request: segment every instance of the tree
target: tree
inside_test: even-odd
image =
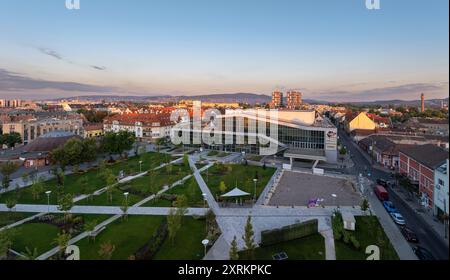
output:
[[[128,204],[128,199],[126,198],[125,197],[122,203],[122,206],[119,208],[122,210],[123,214],[123,217],[126,221],[128,217],[128,216],[127,212],[129,207]]]
[[[31,193],[34,200],[38,200],[40,199],[40,195],[44,192],[45,187],[43,183],[40,178],[37,178],[33,183],[30,188]]]
[[[183,157],[183,162],[184,166],[189,166],[189,159],[187,154],[186,153]]]
[[[92,221],[85,222],[84,225],[84,229],[87,233],[88,231],[89,239],[90,240],[92,236],[91,236],[93,231],[94,231],[97,224],[97,220],[90,220]],[[95,236],[93,237],[94,239],[94,243],[95,241]]]
[[[6,206],[10,212],[16,205],[17,203],[17,200],[14,198],[8,198],[7,200],[6,198],[5,204],[6,202]]]
[[[110,202],[112,202],[113,196],[114,186],[116,182],[116,178],[113,173],[110,169],[106,169],[103,175],[104,177],[104,179],[107,185],[106,191],[107,195],[107,200]]]
[[[65,174],[63,170],[57,170],[56,174],[57,180],[58,185],[63,187],[64,186],[65,178]]]
[[[113,154],[121,154],[121,156],[124,151],[130,150],[135,142],[135,137],[134,133],[126,131],[121,131],[117,133],[111,132],[106,133],[103,138],[102,146],[104,151],[110,154],[110,156]]]
[[[104,260],[110,260],[115,250],[115,245],[112,244],[111,241],[106,241],[100,245],[100,250],[99,248],[98,255]]]
[[[230,260],[238,260],[239,258],[237,243],[236,236],[234,236],[234,238],[231,243],[230,251],[229,252],[229,256]]]
[[[0,135],[0,144],[2,145],[6,145],[10,148],[14,147],[17,144],[21,144],[22,142],[22,138],[20,134],[16,132],[12,132],[12,133]]]
[[[167,164],[165,168],[166,168],[166,173],[169,175],[172,173],[173,167],[171,164]]]
[[[8,251],[12,245],[13,244],[12,239],[13,241],[12,235],[13,235],[11,230],[2,230],[4,231],[0,231],[0,259],[4,258],[7,255]]]
[[[251,222],[251,216],[248,216],[248,217],[245,228],[245,232],[242,238],[244,241],[245,245],[245,249],[247,254],[250,259],[253,259],[254,257],[254,250],[256,247],[256,245],[254,239],[254,235],[253,226]]]
[[[369,202],[367,198],[364,198],[361,203],[361,207],[360,205],[362,211],[366,212],[369,208],[370,207]]]
[[[28,248],[30,247],[25,247],[25,252],[22,252],[21,255],[20,259],[25,260],[35,260],[39,257],[39,253],[36,247],[32,250]]]
[[[66,248],[67,248],[69,242],[71,238],[70,234],[65,232],[65,231],[60,232],[62,233],[58,233],[56,238],[54,239],[53,244],[56,244],[58,247],[60,256],[62,257]]]
[[[174,240],[177,233],[181,227],[182,219],[182,217],[178,211],[173,208],[171,208],[167,217],[168,235],[169,240],[173,246],[173,244]]]
[[[64,217],[65,221],[68,221],[70,218],[70,214],[69,212],[72,208],[74,204],[73,199],[73,194],[69,193],[61,195],[58,199],[58,210],[64,212]]]
[[[156,145],[158,153],[160,150],[160,146],[164,145],[165,143],[165,138],[158,138],[156,141]]]
[[[7,161],[7,162],[0,165],[0,173],[1,173],[3,177],[2,182],[3,188],[6,189],[10,186],[10,177],[13,173],[17,171],[19,167],[19,165],[11,161]]]
[[[221,181],[219,185],[219,189],[222,194],[226,192],[227,188],[227,187],[224,181]]]

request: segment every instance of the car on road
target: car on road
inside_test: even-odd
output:
[[[375,193],[379,200],[382,201],[389,200],[389,195],[385,188],[383,186],[377,185],[374,190]]]
[[[435,259],[431,252],[424,248],[419,246],[413,248],[414,253],[415,253],[419,260],[435,260]]]
[[[385,200],[387,201],[383,201],[383,205],[387,212],[390,213],[394,212],[398,212],[394,205],[391,201]]]
[[[405,226],[404,226],[402,227],[401,228],[401,232],[405,238],[408,242],[417,243],[419,242],[417,235],[415,234],[413,230]]]
[[[405,225],[406,223],[403,217],[400,213],[396,212],[391,212],[393,213],[390,213],[391,218],[393,219],[396,224],[401,225]]]
[[[376,180],[377,184],[382,186],[384,187],[388,187],[388,182],[384,179],[379,178],[379,179]]]

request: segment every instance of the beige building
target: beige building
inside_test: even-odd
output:
[[[287,92],[286,101],[286,107],[289,109],[298,109],[301,107],[302,103],[302,94],[300,91],[296,91],[292,90]]]
[[[20,134],[22,138],[22,142],[25,144],[31,143],[34,140],[40,136],[53,131],[62,131],[71,132],[77,135],[83,135],[83,120],[79,117],[74,116],[70,118],[61,119],[57,118],[37,119],[33,119],[17,121],[5,122],[2,125],[2,130],[3,134],[7,134],[15,132]]]

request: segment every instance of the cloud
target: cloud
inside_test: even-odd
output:
[[[71,61],[63,56],[58,52],[56,50],[44,47],[36,47],[37,50],[41,53],[45,55],[49,56],[58,60],[63,61],[70,64],[75,64],[94,69],[99,71],[103,71],[107,69],[106,68],[105,66],[91,65],[84,65],[75,63]]]
[[[90,67],[96,70],[98,70],[102,71],[106,70],[106,67],[102,66],[90,65]]]
[[[28,90],[57,90],[61,91],[82,92],[88,92],[107,93],[115,91],[116,89],[112,87],[107,87],[73,82],[69,82],[51,81],[31,78],[18,73],[11,72],[0,68],[0,91],[3,92],[30,91]]]
[[[59,53],[54,50],[47,48],[42,47],[38,47],[37,50],[38,50],[42,53],[46,55],[50,56],[59,60],[63,60],[63,58]]]
[[[417,83],[407,84],[389,87],[377,88],[355,91],[349,91],[343,90],[335,91],[331,90],[329,91],[315,92],[310,95],[313,96],[317,99],[329,101],[369,101],[390,100],[394,99],[411,100],[418,99],[419,94],[423,92],[431,97],[439,97],[445,95],[448,90],[448,82],[437,82],[433,83]]]

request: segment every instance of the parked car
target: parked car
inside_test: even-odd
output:
[[[400,213],[396,212],[391,212],[393,213],[390,213],[391,218],[393,219],[396,224],[401,225],[405,225],[406,223],[403,217]]]
[[[405,226],[404,226],[400,228],[403,235],[408,242],[418,243],[419,241],[417,236],[412,229],[409,228]]]
[[[379,178],[379,179],[376,180],[377,184],[384,187],[388,187],[388,182],[384,179]]]
[[[384,202],[383,200],[383,205],[387,212],[390,213],[394,212],[398,212],[394,205],[391,201],[385,200]]]
[[[377,185],[374,191],[379,200],[382,201],[389,200],[389,195],[385,188],[383,186]]]
[[[420,260],[435,260],[434,256],[431,253],[431,252],[424,248],[419,246],[416,247],[412,249],[416,255],[419,259]]]

